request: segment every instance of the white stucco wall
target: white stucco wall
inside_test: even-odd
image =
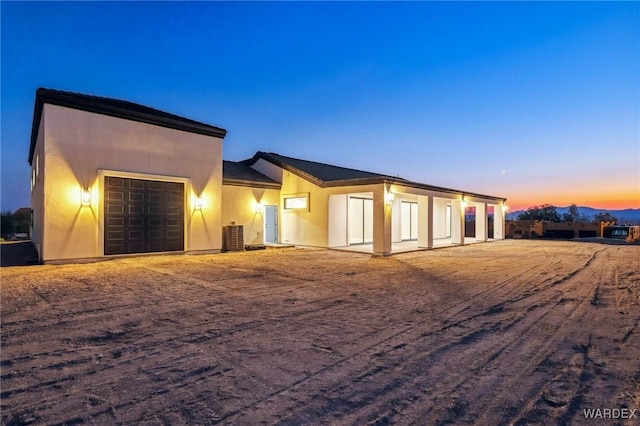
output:
[[[185,251],[216,250],[221,249],[222,151],[222,139],[53,105],[45,104],[43,110],[44,126],[37,137],[43,136],[45,179],[43,208],[45,212],[43,223],[43,261],[103,256],[100,220],[102,197],[102,184],[97,177],[101,169],[107,177],[110,171],[131,172],[139,179],[149,175],[150,180],[159,176],[167,180],[186,181],[185,226]],[[204,205],[200,215],[192,215],[190,201],[196,194],[203,197]],[[80,200],[83,187],[92,190],[91,206],[82,208]]]
[[[44,150],[44,130],[45,120],[43,111],[43,117],[40,123],[32,162],[32,171],[36,170],[36,176],[35,183],[31,190],[31,208],[33,211],[33,227],[31,230],[31,238],[39,254],[39,258],[42,260],[43,237],[44,217],[44,207],[45,167],[46,158],[43,154]]]
[[[233,221],[237,225],[243,225],[244,244],[264,244],[264,210],[256,211],[256,205],[259,203],[263,205],[275,205],[279,206],[280,198],[280,191],[275,189],[268,189],[229,185],[222,185],[222,226],[231,225]]]

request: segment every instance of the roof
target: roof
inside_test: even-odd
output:
[[[252,159],[243,161],[249,165],[253,164],[259,159],[263,159],[272,163],[284,169],[295,173],[320,186],[336,186],[330,183],[351,182],[349,181],[368,179],[393,179],[405,181],[403,178],[395,178],[381,174],[322,163],[294,158],[281,155],[274,153],[269,153],[258,151]]]
[[[281,188],[281,184],[257,171],[246,164],[241,162],[223,161],[223,184],[241,186],[246,186],[268,188],[279,189]]]
[[[505,198],[475,193],[410,181],[403,178],[348,168],[284,156],[274,153],[258,151],[252,158],[241,162],[250,166],[262,159],[299,176],[321,187],[331,187],[387,183],[422,189],[486,198],[505,201]]]
[[[114,117],[120,118],[203,135],[221,138],[226,136],[227,130],[145,106],[131,102],[117,99],[82,94],[58,90],[39,88],[36,92],[29,159],[31,165],[44,104],[56,105]]]
[[[29,207],[20,207],[22,208],[18,208],[13,214],[14,216],[17,215],[30,215],[31,213],[31,208]]]

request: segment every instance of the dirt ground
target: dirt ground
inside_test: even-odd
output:
[[[639,410],[632,419],[607,420],[607,424],[640,424],[640,246],[617,246],[571,242],[513,240],[374,258],[361,254],[322,250],[276,249],[215,255],[142,257],[79,265],[6,267],[1,269],[1,424],[93,423],[98,424],[486,424],[583,424],[586,409]]]

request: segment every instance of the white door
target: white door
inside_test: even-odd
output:
[[[278,243],[278,236],[277,221],[278,215],[277,206],[270,205],[266,205],[264,208],[264,243]]]

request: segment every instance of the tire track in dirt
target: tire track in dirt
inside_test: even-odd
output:
[[[429,342],[428,346],[434,349],[413,357],[410,361],[414,364],[431,365],[444,358],[448,358],[451,365],[465,365],[465,370],[476,371],[484,369],[489,363],[493,362],[507,349],[516,343],[521,342],[534,332],[534,327],[550,312],[555,308],[556,304],[545,311],[523,330],[518,329],[512,333],[516,335],[511,341],[505,345],[500,344],[488,349],[481,354],[474,353],[471,358],[458,359],[455,353],[455,349],[462,345],[472,344],[481,339],[486,334],[505,331],[513,327],[518,323],[524,320],[524,316],[515,317],[505,324],[500,320],[488,329],[485,324],[474,327],[474,331],[461,336],[455,340],[444,345],[438,346],[437,340]],[[375,406],[394,407],[403,406],[402,402],[408,398],[402,393],[407,389],[423,387],[424,378],[420,376],[412,380],[378,380],[384,383],[393,383],[397,386],[389,386],[375,391]],[[460,326],[464,322],[476,318],[496,315],[496,311],[491,307],[485,311],[450,325],[442,322],[440,329],[426,333],[405,344],[393,346],[392,350],[406,351],[406,345],[411,345],[426,337],[436,337],[437,333],[456,326]],[[350,418],[349,422],[358,423],[393,420],[389,413],[371,413],[365,414],[368,410],[364,409],[356,418]],[[455,384],[449,393],[460,393],[462,387],[474,377],[470,375]],[[357,400],[360,390],[355,390],[350,394],[344,394],[344,389],[340,388],[339,392],[341,398],[347,401]],[[341,408],[349,412],[361,406],[368,406],[372,401],[367,401],[360,404],[346,404]],[[389,373],[388,369],[375,370],[359,377],[369,377],[381,373]],[[430,381],[437,382],[444,381],[447,377],[429,377]],[[333,407],[331,411],[334,415],[339,412],[338,407]],[[396,360],[393,365],[401,365],[404,360]],[[579,269],[583,270],[591,263],[589,261]],[[403,394],[400,398],[394,392]],[[569,275],[575,275],[576,271],[572,271]],[[445,376],[449,372],[442,371]],[[555,281],[565,282],[565,279]],[[529,310],[524,315],[530,315]],[[391,361],[387,360],[386,365]]]
[[[477,299],[486,297],[494,294],[519,278],[548,263],[547,260],[551,258],[550,254],[544,260],[542,265],[537,264],[517,274],[486,290],[477,293],[465,300],[453,306],[440,311],[434,314],[414,325],[406,327],[399,331],[359,350],[354,354],[344,357],[320,370],[301,379],[287,387],[274,392],[266,397],[254,403],[254,405],[268,403],[274,403],[270,399],[284,393],[289,392],[294,388],[301,385],[314,378],[320,374],[338,367],[354,358],[369,355],[374,355],[381,356],[385,351],[377,351],[373,354],[368,353],[381,346],[387,345],[391,346],[391,350],[403,349],[407,344],[392,345],[391,340],[400,338],[404,341],[410,340],[409,342],[422,339],[428,335],[432,335],[436,332],[430,332],[425,335],[417,336],[409,340],[405,334],[434,319],[448,313],[441,327],[438,331],[442,331],[461,324],[471,319],[479,317],[486,316],[487,312],[482,312],[455,322],[450,324],[447,323],[459,314],[464,312],[471,308]],[[252,408],[250,404],[233,413],[229,413],[219,420],[224,421],[241,412]],[[578,271],[587,267],[593,258],[592,255],[588,261],[577,270],[571,272],[569,275],[573,275]],[[555,284],[562,282],[564,279],[556,280]],[[488,312],[492,314],[494,307],[491,307]],[[522,299],[514,299],[513,303]],[[544,291],[547,287],[538,291]]]

